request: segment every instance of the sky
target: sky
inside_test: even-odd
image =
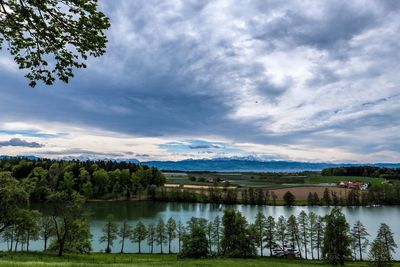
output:
[[[0,155],[32,155],[51,158],[73,158],[77,157],[150,160],[180,160],[188,158],[209,158],[254,156],[267,160],[280,160],[371,163],[400,161],[400,1],[393,0],[361,1],[335,1],[215,0],[211,1],[179,0],[158,1],[148,0],[100,0],[100,9],[110,17],[112,26],[107,33],[109,41],[106,56],[89,60],[87,69],[75,70],[75,78],[68,84],[58,82],[52,86],[40,85],[33,89],[6,51],[0,51]]]

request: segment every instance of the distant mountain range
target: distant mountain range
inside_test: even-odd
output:
[[[252,156],[247,157],[222,158],[208,159],[189,159],[178,161],[145,161],[141,162],[136,159],[102,159],[107,160],[125,161],[155,167],[161,170],[168,171],[202,171],[225,172],[290,172],[313,171],[319,171],[325,168],[347,166],[370,166],[392,168],[400,168],[400,163],[373,163],[369,164],[353,163],[337,163],[315,162],[284,161],[282,160],[265,160]],[[77,159],[82,161],[89,160],[89,158],[85,157],[72,158],[68,157],[62,159],[67,160]],[[20,156],[32,160],[39,159],[37,156]],[[7,158],[10,156],[0,156],[0,158]]]
[[[167,171],[177,170],[180,171],[204,171],[227,172],[289,172],[312,171],[319,171],[325,168],[347,166],[359,166],[364,165],[391,168],[400,168],[400,164],[396,163],[385,163],[363,164],[335,163],[311,162],[283,161],[275,161],[271,160],[267,161],[243,159],[220,158],[222,159],[207,159],[195,160],[191,159],[179,161],[154,161],[142,162],[142,164],[155,167],[162,170]]]

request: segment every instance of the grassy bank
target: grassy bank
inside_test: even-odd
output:
[[[237,267],[244,266],[259,267],[257,266],[277,267],[326,266],[332,266],[322,262],[314,261],[290,260],[286,260],[270,258],[240,259],[217,259],[185,260],[177,259],[176,255],[142,254],[102,254],[96,253],[88,255],[67,255],[60,258],[55,255],[38,253],[14,253],[12,254],[0,253],[0,266],[13,266],[11,267],[22,266],[73,266],[79,267],[90,266],[163,266],[171,267],[180,266],[178,267],[194,266],[198,267],[203,266],[224,266]],[[345,266],[366,266],[366,262],[349,262]],[[400,267],[400,263],[396,262],[393,266]]]

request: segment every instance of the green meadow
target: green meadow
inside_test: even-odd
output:
[[[332,266],[320,261],[288,260],[273,258],[235,259],[216,258],[204,259],[177,259],[177,255],[143,254],[105,254],[95,253],[88,255],[67,255],[60,257],[51,254],[33,253],[19,253],[7,254],[0,254],[0,266],[11,267],[23,266],[38,267],[52,266],[73,267],[100,266],[114,266],[118,267],[131,266],[149,266],[182,267],[206,267],[210,266],[223,267],[227,266],[232,267],[240,267],[244,266],[255,267],[261,266],[266,267],[275,267]],[[345,266],[367,266],[366,262],[348,262]],[[396,262],[393,266],[400,267],[400,263]]]

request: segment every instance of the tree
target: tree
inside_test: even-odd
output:
[[[192,217],[188,223],[188,230],[183,239],[183,245],[182,250],[179,257],[190,258],[202,258],[207,256],[209,252],[209,245],[206,233],[207,220],[199,218]]]
[[[84,198],[74,191],[70,196],[65,192],[51,192],[47,198],[47,202],[49,205],[49,209],[51,213],[51,217],[54,223],[54,228],[56,239],[56,243],[54,246],[58,251],[58,255],[61,256],[67,247],[69,250],[86,251],[91,249],[89,240],[91,236],[90,231],[86,222],[86,217],[83,210]]]
[[[132,239],[133,242],[137,242],[138,244],[138,253],[141,254],[141,242],[146,239],[148,233],[145,225],[140,221],[136,224],[136,226],[133,232]]]
[[[273,201],[273,206],[276,206],[276,201],[278,197],[277,196],[275,192],[273,190],[271,193],[272,203]]]
[[[331,198],[330,193],[328,188],[325,188],[324,193],[323,191],[323,196],[322,200],[324,204],[324,205],[329,206],[331,205]]]
[[[269,249],[270,255],[271,257],[272,255],[272,250],[275,246],[275,242],[276,228],[275,221],[274,217],[270,216],[267,219],[266,223],[265,232],[265,247]]]
[[[389,263],[392,259],[392,253],[395,253],[395,248],[397,248],[397,244],[395,243],[393,234],[390,228],[387,224],[383,223],[380,226],[376,239],[382,242],[386,251],[385,253],[387,256],[387,260]]]
[[[150,253],[153,254],[154,246],[154,242],[156,242],[156,230],[153,224],[149,224],[147,228],[148,233],[147,234],[147,243],[150,247]]]
[[[318,215],[314,212],[310,211],[308,215],[309,223],[308,231],[308,235],[310,243],[310,246],[311,256],[314,261],[314,253],[315,245],[314,241],[315,241],[317,235],[317,231]]]
[[[156,236],[155,240],[158,245],[160,245],[160,251],[162,255],[163,253],[163,244],[166,243],[167,239],[166,228],[165,229],[165,224],[162,218],[160,218],[157,225],[155,230],[156,232]]]
[[[213,222],[211,221],[209,221],[206,226],[206,234],[208,241],[209,249],[208,249],[210,254],[212,253],[213,237]]]
[[[219,216],[218,216],[214,219],[213,224],[213,242],[215,245],[217,249],[217,253],[219,256],[220,252],[220,241],[222,233],[222,231],[221,220]]]
[[[254,221],[255,228],[255,232],[258,245],[258,246],[260,249],[260,255],[263,256],[263,250],[264,246],[263,241],[265,238],[267,222],[267,220],[265,216],[262,211],[259,211],[256,216],[255,223]]]
[[[313,193],[309,192],[307,199],[307,205],[310,206],[314,206],[314,197]]]
[[[227,209],[224,213],[222,220],[223,224],[223,234],[221,242],[222,254],[229,257],[243,257],[241,258],[250,257],[256,255],[256,248],[255,241],[252,234],[250,230],[246,219],[241,213],[236,211],[232,209]]]
[[[305,259],[308,259],[308,241],[309,223],[309,219],[307,214],[304,210],[302,211],[301,211],[298,217],[299,227],[300,233],[301,231],[303,245],[305,254]]]
[[[276,226],[276,229],[277,241],[281,242],[280,243],[282,251],[286,246],[287,234],[287,227],[286,220],[284,216],[280,216],[278,219]]]
[[[13,178],[11,172],[0,172],[0,229],[0,234],[8,227],[14,224],[20,213],[28,206],[29,202],[29,194],[25,190],[17,179]]]
[[[284,194],[283,198],[284,202],[285,205],[290,207],[294,205],[295,203],[296,198],[295,197],[290,191],[288,191]]]
[[[166,229],[168,237],[168,244],[169,254],[171,254],[171,246],[172,240],[176,238],[176,232],[177,228],[175,220],[171,217],[167,222]]]
[[[121,252],[119,253],[124,253],[124,247],[126,238],[129,238],[132,234],[132,228],[129,224],[127,220],[125,219],[122,225],[119,230],[118,235],[121,239],[120,241],[121,245]]]
[[[369,242],[368,241],[367,236],[369,236],[369,235],[364,225],[359,221],[357,221],[351,230],[351,234],[353,238],[355,241],[356,246],[358,249],[359,253],[359,257],[360,261],[363,261],[362,253],[365,252]]]
[[[351,243],[351,239],[349,235],[349,225],[340,209],[334,208],[331,213],[325,216],[325,220],[326,224],[324,237],[323,246],[322,250],[324,259],[326,259],[329,263],[333,264],[337,264],[344,265],[344,261],[350,257],[351,257],[351,251],[349,247]]]
[[[111,214],[110,213],[107,217],[106,222],[102,230],[103,235],[100,238],[100,243],[102,243],[106,242],[107,244],[107,246],[105,250],[106,253],[111,253],[111,248],[113,245],[114,240],[116,240],[118,236],[118,228],[116,222],[115,224],[114,216]]]
[[[320,200],[318,195],[315,191],[313,195],[314,199],[314,205],[319,205],[320,204]]]
[[[300,235],[299,225],[298,224],[297,219],[295,215],[291,215],[288,220],[287,223],[287,234],[289,238],[290,245],[294,250],[297,247],[301,257]]]
[[[387,260],[391,257],[390,256],[386,247],[386,246],[383,241],[377,238],[372,242],[369,254],[369,258],[371,266],[378,267],[387,267],[391,266],[390,260]]]
[[[33,1],[24,0],[14,1],[0,0],[0,45],[1,50],[3,41],[7,43],[7,48],[20,68],[30,70],[26,76],[30,81],[30,86],[34,87],[37,81],[42,81],[50,86],[57,78],[66,83],[74,76],[72,68],[86,68],[85,62],[90,55],[96,57],[104,55],[107,41],[105,32],[110,26],[109,19],[101,12],[97,11],[97,0],[75,1],[55,1],[51,0]]]
[[[182,239],[185,233],[185,228],[181,221],[179,221],[178,224],[177,228],[178,244],[178,251],[180,254],[181,250],[181,247]]]
[[[24,225],[25,231],[26,246],[26,250],[29,251],[29,247],[31,239],[32,240],[38,240],[41,228],[40,225],[40,218],[41,214],[37,211],[27,211],[27,217]]]
[[[47,250],[47,246],[49,238],[51,238],[54,234],[54,227],[53,222],[51,217],[47,216],[42,216],[41,221],[41,225],[40,236],[42,239],[44,243],[44,251]]]
[[[320,260],[320,254],[323,243],[324,230],[325,228],[324,222],[324,218],[318,215],[315,228],[316,233],[313,241],[315,245],[315,247],[317,251],[317,259]]]

